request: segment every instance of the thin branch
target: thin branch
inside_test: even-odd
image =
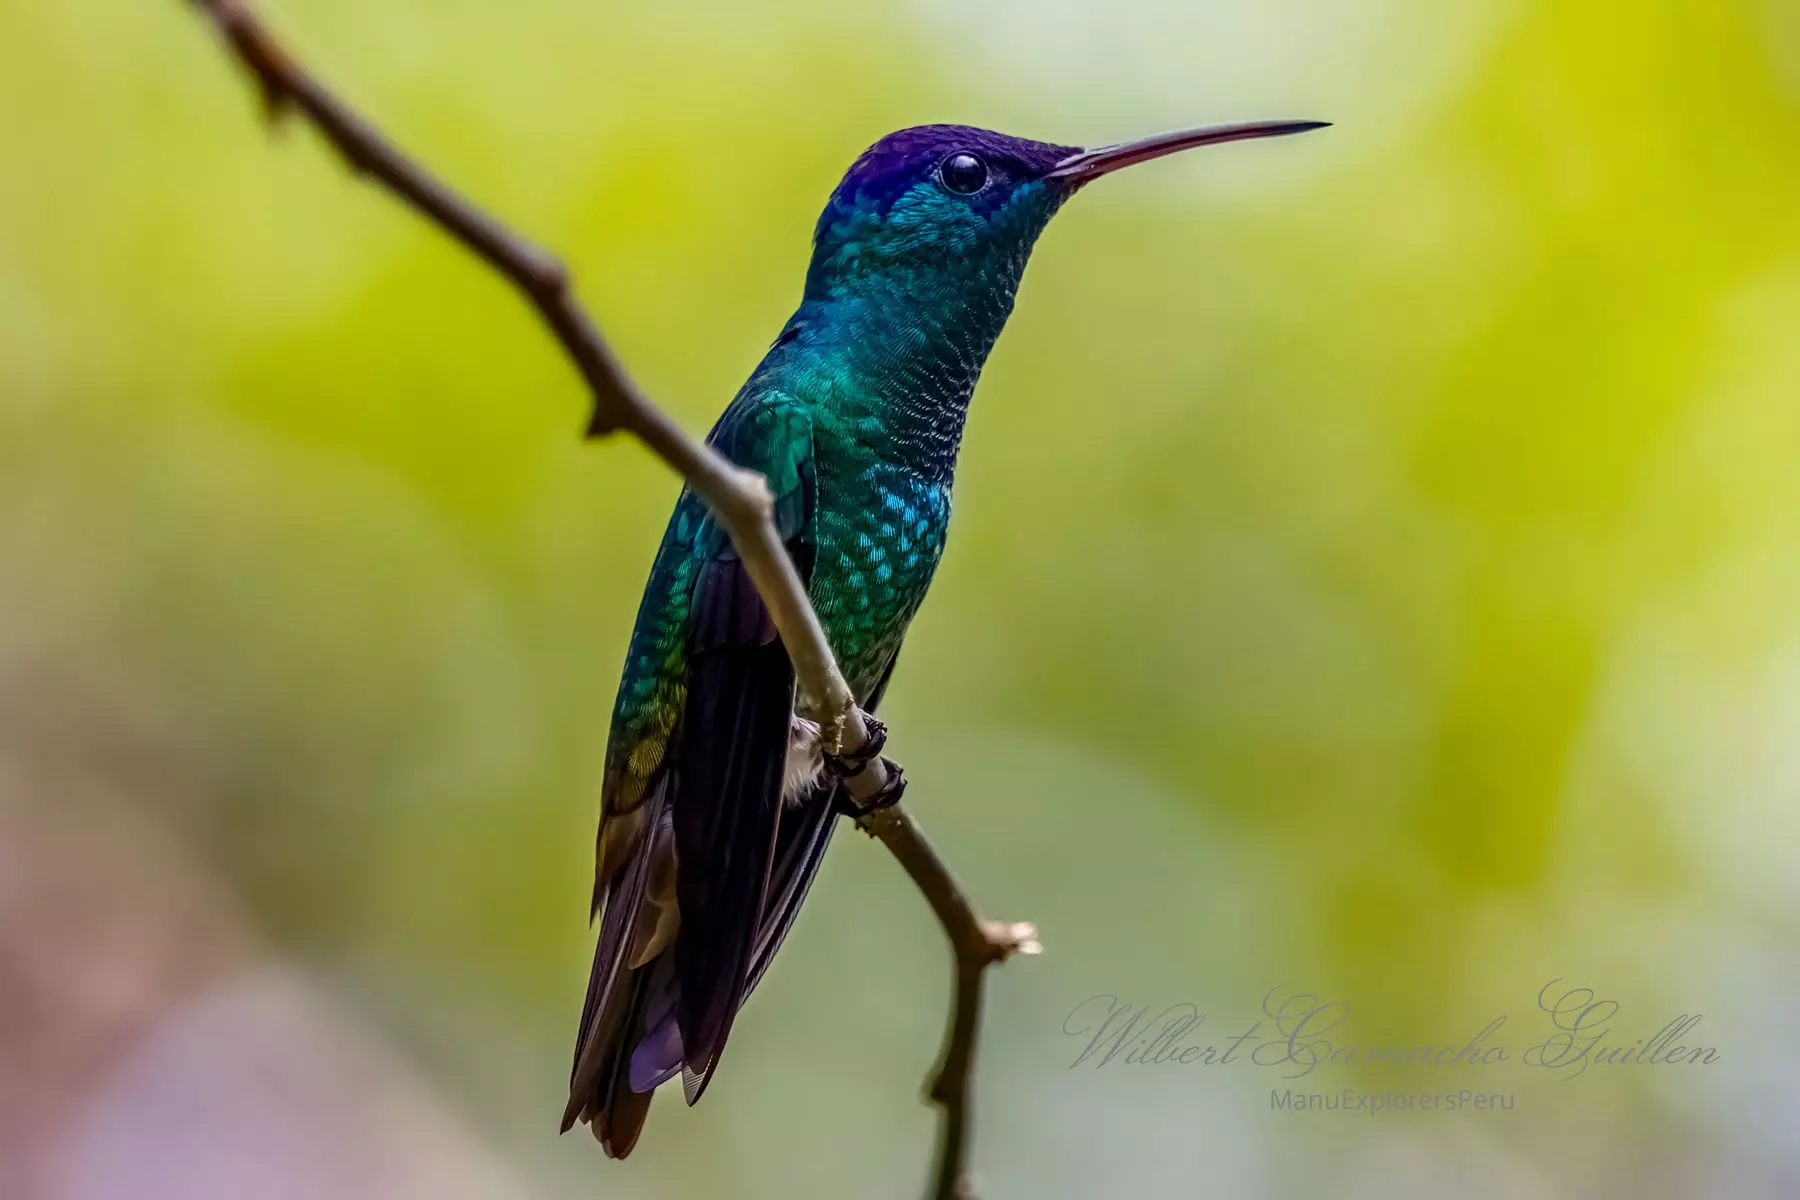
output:
[[[385,187],[515,285],[542,318],[581,374],[594,403],[586,434],[595,438],[623,430],[636,436],[686,481],[722,521],[789,651],[799,686],[798,710],[823,726],[827,751],[852,759],[868,740],[868,729],[773,522],[773,499],[762,475],[737,467],[709,447],[690,438],[634,384],[574,296],[570,274],[560,261],[519,236],[425,169],[310,75],[280,45],[244,0],[190,0],[212,23],[237,59],[258,83],[271,120],[292,109],[301,112],[358,174]],[[1038,952],[1033,926],[983,921],[909,815],[898,804],[864,814],[857,823],[887,847],[929,902],[950,941],[956,963],[952,1016],[941,1056],[926,1093],[943,1110],[933,1200],[954,1200],[974,1194],[966,1166],[969,1100],[985,970],[1015,953]],[[896,766],[878,756],[844,782],[856,801],[865,803],[882,794]]]
[[[857,825],[882,842],[928,900],[951,945],[955,968],[951,1016],[938,1062],[926,1086],[926,1097],[940,1108],[941,1121],[932,1195],[935,1200],[961,1200],[976,1194],[967,1166],[969,1111],[985,971],[1014,954],[1036,954],[1042,952],[1036,928],[1028,923],[1004,923],[982,919],[947,867],[910,816],[898,805],[866,814]]]
[[[422,167],[298,65],[243,0],[194,0],[259,84],[271,118],[298,108],[357,173],[383,185],[513,283],[542,317],[586,381],[594,405],[586,432],[593,438],[624,429],[641,439],[700,495],[724,523],[793,660],[802,695],[802,710],[826,730],[828,747],[861,746],[865,736],[853,699],[773,523],[773,502],[762,476],[735,466],[712,449],[691,439],[631,381],[586,313],[574,299],[570,273],[560,261],[520,237]]]

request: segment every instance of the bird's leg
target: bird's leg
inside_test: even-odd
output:
[[[823,760],[824,770],[843,781],[859,776],[873,762],[880,760],[885,770],[885,783],[872,795],[863,800],[852,797],[847,788],[839,792],[838,807],[843,814],[855,818],[897,804],[905,793],[906,782],[903,770],[900,765],[882,756],[886,741],[887,727],[875,717],[864,714],[865,737],[862,745],[851,755],[824,755]]]
[[[870,798],[860,800],[852,796],[846,788],[838,791],[837,807],[839,812],[854,819],[863,817],[880,810],[890,808],[898,804],[904,795],[907,784],[902,766],[890,759],[881,758],[886,774],[886,781]]]
[[[825,754],[824,759],[826,769],[840,778],[850,778],[860,773],[871,762],[881,755],[886,743],[887,729],[885,724],[871,715],[864,713],[863,718],[865,737],[863,743],[854,753],[843,755]]]

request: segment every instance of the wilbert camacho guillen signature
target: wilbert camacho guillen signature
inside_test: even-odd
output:
[[[1496,1016],[1466,1039],[1363,1045],[1343,1039],[1350,1006],[1284,984],[1264,994],[1260,1015],[1243,1032],[1219,1038],[1209,1037],[1207,1014],[1191,1003],[1174,1003],[1155,1011],[1108,994],[1093,995],[1075,1006],[1062,1024],[1063,1034],[1082,1042],[1070,1068],[1113,1064],[1246,1065],[1275,1070],[1284,1078],[1301,1078],[1324,1066],[1377,1065],[1490,1066],[1506,1062],[1554,1072],[1564,1079],[1579,1077],[1591,1067],[1687,1065],[1706,1066],[1719,1060],[1717,1048],[1689,1044],[1703,1015],[1684,1013],[1635,1038],[1615,1028],[1620,1004],[1558,978],[1544,985],[1536,996],[1536,1015],[1548,1019],[1549,1029],[1527,1035],[1528,1044],[1506,1043],[1507,1014]]]

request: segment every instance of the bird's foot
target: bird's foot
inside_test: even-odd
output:
[[[826,770],[841,779],[847,779],[858,775],[873,761],[880,757],[885,746],[887,735],[887,728],[885,724],[872,716],[864,714],[865,739],[863,743],[852,755],[823,755],[823,762]]]
[[[880,759],[885,771],[885,781],[878,790],[866,798],[858,798],[852,795],[847,787],[839,789],[837,796],[837,806],[840,813],[855,819],[863,817],[898,804],[903,797],[907,784],[903,768],[897,763],[884,757]]]
[[[897,804],[904,794],[906,783],[903,768],[881,755],[887,741],[887,728],[884,723],[864,713],[865,738],[861,746],[852,755],[825,755],[822,760],[825,770],[847,784],[837,792],[839,812],[855,819]],[[863,775],[870,763],[881,762],[885,779],[881,786],[870,795],[858,797],[847,783]]]

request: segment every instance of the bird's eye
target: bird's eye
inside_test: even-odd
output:
[[[966,152],[959,152],[948,157],[940,164],[939,173],[943,185],[951,192],[966,195],[973,194],[980,191],[987,181],[988,171],[986,164],[976,155]]]

